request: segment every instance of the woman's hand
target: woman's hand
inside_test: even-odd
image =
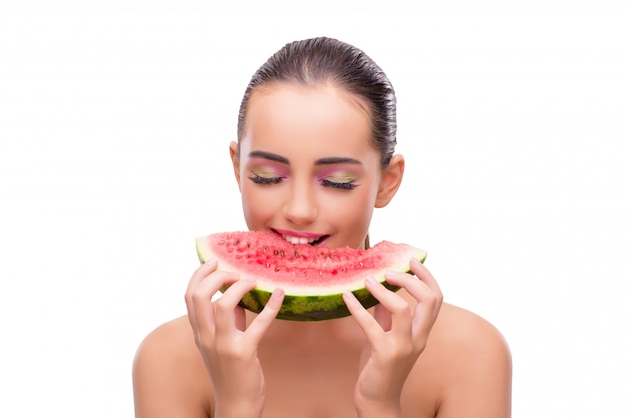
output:
[[[367,341],[362,354],[359,377],[355,389],[355,405],[360,417],[372,416],[385,417],[401,416],[400,397],[406,379],[418,358],[425,348],[430,332],[442,305],[443,297],[438,285],[429,271],[418,260],[413,259],[410,264],[411,270],[418,278],[406,273],[387,273],[386,278],[389,283],[406,289],[417,302],[413,311],[411,305],[399,295],[385,288],[382,284],[371,278],[365,280],[366,287],[379,302],[372,315],[363,307],[352,293],[346,291],[344,298],[348,308],[366,336]]]
[[[260,416],[264,405],[264,376],[257,354],[257,346],[281,307],[285,292],[279,289],[276,290],[263,310],[246,329],[245,311],[237,305],[243,296],[255,287],[255,281],[240,280],[236,274],[223,271],[216,271],[217,264],[216,260],[210,260],[197,269],[190,280],[185,296],[189,320],[195,336],[195,342],[201,354],[213,384],[216,408],[215,416],[224,417],[249,417]],[[231,285],[217,300],[212,300],[215,295],[225,285]]]

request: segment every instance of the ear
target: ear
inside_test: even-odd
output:
[[[230,143],[229,150],[235,176],[237,182],[240,189],[240,164],[239,151],[239,147],[238,143],[234,141]]]
[[[377,194],[375,206],[377,208],[385,207],[391,200],[399,188],[403,177],[405,163],[402,155],[394,155],[391,159],[389,164],[383,171]]]

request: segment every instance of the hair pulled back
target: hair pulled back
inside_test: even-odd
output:
[[[381,167],[386,167],[394,153],[396,142],[396,97],[393,87],[382,69],[368,56],[358,48],[332,38],[318,37],[289,43],[274,54],[258,69],[249,82],[241,103],[238,118],[238,138],[241,139],[245,126],[246,113],[251,96],[256,89],[268,84],[282,82],[296,82],[304,86],[313,87],[328,83],[344,89],[362,100],[369,110],[372,134],[371,142],[380,153]]]

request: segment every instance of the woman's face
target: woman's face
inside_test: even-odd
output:
[[[362,249],[375,205],[384,206],[379,193],[389,181],[384,182],[385,174],[380,167],[380,154],[369,142],[371,132],[369,114],[356,98],[342,89],[326,86],[311,88],[285,83],[262,88],[250,98],[243,136],[240,141],[239,160],[236,155],[237,144],[231,144],[231,156],[242,196],[244,214],[248,228],[252,230],[273,230],[294,243],[310,243],[331,247],[349,246]]]

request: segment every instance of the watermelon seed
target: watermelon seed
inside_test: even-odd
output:
[[[274,250],[274,255],[277,256],[279,255],[279,251],[278,250]]]
[[[285,252],[283,251],[281,251],[280,254],[282,258],[285,258]]]
[[[364,267],[364,265],[362,261],[359,261],[359,263],[360,267]]]
[[[294,254],[295,258],[300,258],[300,254],[296,251]]]
[[[281,267],[280,269],[280,266],[276,266],[274,271],[276,272],[280,271]]]

